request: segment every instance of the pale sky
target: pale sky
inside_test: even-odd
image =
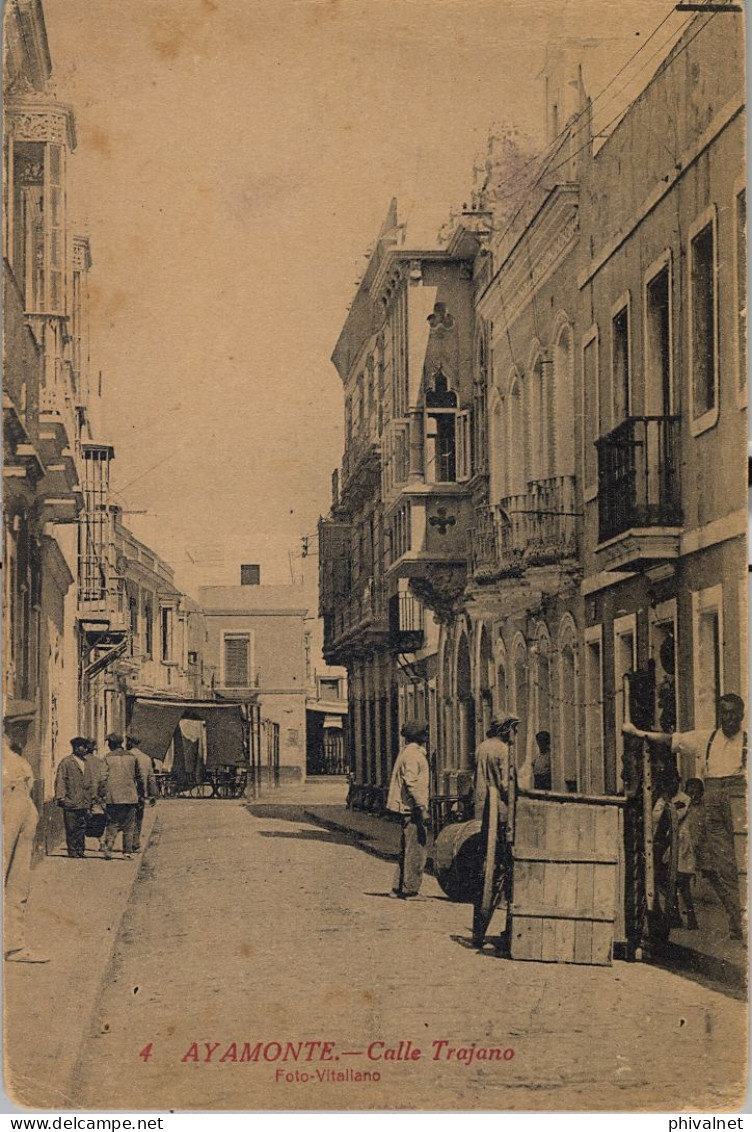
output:
[[[103,439],[117,448],[112,483],[122,494],[128,525],[176,566],[182,584],[237,579],[239,561],[262,563],[262,582],[289,582],[288,556],[329,508],[331,471],[340,462],[343,439],[342,385],[329,359],[358,279],[392,195],[408,225],[408,243],[434,236],[451,206],[469,197],[472,165],[493,122],[520,125],[539,139],[544,127],[541,72],[546,43],[564,37],[599,41],[587,50],[585,81],[594,96],[674,7],[660,0],[262,0],[44,0],[58,97],[76,110],[79,144],[69,166],[69,206],[75,229],[92,237],[92,365],[104,372]],[[644,85],[686,17],[675,15],[596,107],[608,122],[622,100]],[[185,571],[185,548],[218,547],[224,555],[225,571],[199,577]]]

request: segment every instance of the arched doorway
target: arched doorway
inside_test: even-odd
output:
[[[523,636],[519,633],[513,647],[513,666],[514,712],[520,721],[517,736],[517,766],[520,767],[526,760],[528,738],[529,702],[529,680],[527,647]]]
[[[477,680],[479,695],[477,729],[484,738],[490,726],[493,713],[493,697],[492,686],[494,682],[494,667],[489,634],[485,625],[481,625],[478,630],[479,634],[477,657]]]
[[[559,634],[559,666],[560,732],[559,752],[554,751],[553,771],[555,776],[559,774],[563,780],[557,784],[567,790],[576,790],[579,784],[578,761],[578,726],[576,629],[573,622],[568,617],[562,624]]]
[[[469,644],[466,632],[463,630],[458,645],[455,670],[456,674],[456,700],[458,715],[457,724],[459,765],[459,769],[468,769],[472,763],[472,758],[475,748],[475,706],[471,678],[471,665]]]

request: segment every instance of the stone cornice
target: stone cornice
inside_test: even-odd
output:
[[[557,187],[548,197],[539,211],[519,237],[486,289],[478,299],[478,311],[482,317],[499,323],[499,333],[519,315],[535,293],[543,286],[575,244],[579,233],[579,187],[568,184]]]

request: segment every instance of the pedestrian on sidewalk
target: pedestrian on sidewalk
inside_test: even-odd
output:
[[[103,801],[104,786],[89,760],[89,741],[81,736],[71,739],[71,753],[62,759],[57,769],[55,784],[55,802],[62,809],[65,829],[67,853],[70,858],[83,858],[85,854],[85,841],[88,817],[93,806],[97,800]]]
[[[429,789],[430,773],[426,750],[428,727],[419,721],[408,721],[400,731],[406,743],[399,754],[393,768],[387,800],[387,809],[401,815],[402,828],[399,860],[390,896],[413,900],[419,894],[427,857],[427,833],[429,818]]]
[[[26,912],[30,888],[33,845],[39,816],[31,795],[34,777],[30,764],[22,755],[28,720],[4,719],[3,780],[4,915],[3,919],[4,957],[7,962],[44,963],[49,961],[48,957],[34,951],[26,943]]]
[[[704,801],[709,879],[725,908],[729,922],[729,938],[743,941],[742,909],[734,837],[734,803],[744,809],[746,796],[747,735],[742,729],[745,707],[743,699],[734,692],[720,696],[717,707],[718,728],[669,734],[639,730],[630,722],[623,724],[623,732],[654,743],[669,744],[673,754],[680,754],[692,760],[696,774],[704,779]]]
[[[106,822],[106,794],[107,766],[105,760],[98,755],[98,745],[96,739],[88,737],[87,742],[89,756],[87,762],[91,769],[96,785],[96,799],[91,811],[88,824],[87,835],[98,839],[98,847],[101,852],[104,848],[104,833]]]
[[[108,771],[107,784],[106,826],[104,848],[104,857],[111,860],[113,847],[119,831],[123,833],[123,858],[132,859],[137,804],[145,789],[143,779],[134,754],[124,749],[122,736],[112,732],[106,739],[109,751],[105,759]]]
[[[476,765],[474,785],[474,817],[481,820],[480,841],[486,855],[483,866],[483,877],[474,902],[473,931],[473,945],[479,948],[483,947],[486,933],[495,909],[504,895],[508,884],[506,834],[508,817],[511,748],[520,720],[511,713],[492,721],[485,740],[479,746],[476,752]],[[493,848],[492,857],[487,856]],[[485,882],[490,878],[490,885]]]
[[[140,739],[133,735],[126,735],[126,748],[136,759],[144,785],[144,790],[137,804],[134,831],[133,846],[134,852],[139,852],[141,843],[141,834],[145,807],[147,798],[150,806],[155,806],[158,795],[158,791],[153,762],[150,756],[140,749]]]

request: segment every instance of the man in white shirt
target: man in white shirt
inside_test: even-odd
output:
[[[400,856],[392,889],[390,895],[404,899],[416,899],[419,894],[427,857],[427,829],[429,821],[429,794],[430,774],[425,745],[428,737],[428,726],[418,721],[407,721],[401,731],[406,744],[397,757],[392,773],[387,802],[387,810],[401,815],[402,829]]]
[[[742,915],[734,841],[733,800],[746,797],[747,734],[741,728],[745,710],[744,700],[734,693],[722,695],[718,702],[718,728],[695,730],[671,735],[638,730],[630,722],[623,726],[624,733],[654,742],[670,744],[672,752],[694,760],[694,776],[703,778],[705,787],[704,802],[706,821],[708,858],[711,865],[709,877],[728,914],[730,938],[739,940],[743,938]]]
[[[21,754],[23,743],[19,722],[5,720],[4,729],[3,772],[4,929],[4,957],[6,961],[26,963],[45,963],[49,961],[47,957],[32,950],[26,943],[26,909],[29,896],[31,867],[34,840],[38,819],[38,812],[31,797],[34,775],[30,764]]]

